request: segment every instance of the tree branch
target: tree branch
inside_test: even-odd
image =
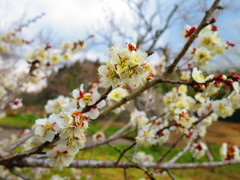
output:
[[[34,131],[31,132],[28,134],[24,136],[23,136],[16,141],[18,142],[16,142],[10,146],[9,150],[7,151],[11,152],[26,141],[31,137],[32,137],[34,133],[32,132]]]
[[[9,171],[13,174],[19,177],[24,180],[30,180],[32,179],[27,176],[21,173],[14,168],[9,168]]]
[[[126,152],[136,145],[136,142],[134,142],[134,143],[122,151],[116,163],[116,166],[120,161],[122,157],[123,157]]]
[[[103,142],[99,142],[87,145],[82,149],[86,149],[91,148],[98,146],[109,143],[110,142],[123,136],[129,133],[129,131],[124,133],[123,132],[129,128],[130,126],[131,128],[131,123],[129,123],[124,126],[114,134],[108,138],[104,141]]]
[[[146,90],[150,88],[159,83],[163,83],[178,84],[193,85],[193,83],[191,82],[184,82],[178,81],[166,80],[159,78],[158,78],[151,81],[137,89],[127,96],[121,100],[117,102],[111,106],[107,108],[106,108],[99,114],[98,118],[105,116],[107,114],[116,108],[124,104],[132,99],[136,97]]]
[[[240,160],[229,160],[225,161],[216,161],[210,162],[190,163],[167,163],[169,162],[158,164],[160,163],[148,162],[140,162],[137,164],[145,168],[151,168],[172,169],[185,169],[200,168],[204,168],[215,167],[231,165],[240,164]],[[86,160],[80,160],[78,161],[74,161],[70,164],[69,168],[138,168],[138,166],[137,165],[127,161],[120,161],[116,166],[116,161],[98,161],[90,160],[92,161]],[[25,158],[21,161],[20,161],[15,165],[18,167],[44,167],[49,168],[50,166],[47,160],[41,159],[37,159],[29,157],[30,158]]]

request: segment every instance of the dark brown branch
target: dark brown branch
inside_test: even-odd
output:
[[[166,80],[159,78],[160,79],[155,79],[149,82],[143,86],[132,92],[132,93],[121,100],[117,102],[111,106],[107,108],[106,108],[99,114],[98,118],[105,116],[107,114],[116,108],[124,104],[132,99],[136,97],[146,90],[150,88],[159,83],[163,83],[178,84],[193,85],[193,83],[191,82],[184,82],[178,81]]]
[[[112,91],[112,87],[111,87],[105,91],[102,95],[99,100],[96,101],[96,103],[90,106],[86,106],[82,111],[84,114],[84,112],[88,112],[88,111],[99,103],[103,100],[105,100],[110,92]]]
[[[136,142],[134,142],[134,143],[122,151],[116,163],[116,166],[120,161],[122,157],[123,157],[126,152],[136,145]]]
[[[25,152],[15,154],[7,156],[4,157],[0,159],[0,164],[3,164],[3,166],[6,162],[7,164],[5,165],[12,167],[10,166],[14,166],[14,165],[17,161],[22,159],[23,158],[28,157],[34,154],[36,154],[40,152],[46,147],[47,147],[56,142],[59,138],[60,137],[56,135],[53,141],[52,142],[48,142],[48,141],[37,147]]]

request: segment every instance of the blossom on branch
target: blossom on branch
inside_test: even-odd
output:
[[[151,65],[144,59],[146,59],[148,55],[146,52],[138,50],[136,46],[132,43],[128,44],[127,43],[124,47],[120,47],[114,46],[110,47],[109,56],[109,60],[106,64],[99,67],[98,72],[99,72],[101,85],[107,87],[111,86],[115,88],[116,87],[121,84],[127,84],[133,87],[136,87],[144,84],[147,80],[153,76],[152,69]]]

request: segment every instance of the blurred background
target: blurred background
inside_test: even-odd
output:
[[[213,1],[209,0],[198,0],[194,1],[178,0],[74,0],[0,0],[0,33],[13,30],[20,25],[38,16],[39,18],[21,31],[24,38],[33,41],[33,46],[39,44],[50,44],[57,47],[62,42],[81,40],[86,40],[87,48],[80,53],[70,62],[56,70],[39,88],[27,87],[26,91],[22,92],[20,95],[23,99],[24,106],[16,111],[7,108],[7,116],[0,120],[0,125],[4,128],[8,128],[8,132],[19,132],[19,129],[28,128],[33,124],[34,120],[45,115],[44,106],[48,100],[58,97],[60,95],[68,96],[74,88],[78,87],[82,83],[97,82],[97,70],[100,64],[107,61],[108,56],[106,54],[108,47],[113,44],[122,44],[131,42],[135,42],[139,48],[148,51],[154,51],[154,54],[147,59],[155,65],[162,63],[162,57],[166,57],[166,64],[170,63],[181,49],[185,41],[181,34],[184,30],[184,26],[188,24],[191,26],[198,25],[206,10],[209,8]],[[239,46],[240,38],[239,34],[240,28],[240,1],[236,0],[223,0],[221,3],[221,10],[216,11],[214,15],[217,19],[218,32],[223,41],[229,41],[237,45],[230,49],[225,51],[223,55],[216,56],[208,66],[201,68],[210,73],[228,72],[235,71],[240,72],[240,62],[239,64],[240,52]],[[233,116],[226,119],[221,119],[209,128],[209,133],[206,140],[209,144],[213,146],[214,151],[224,142],[230,142],[240,146],[239,136],[240,134],[240,113],[238,110]],[[110,135],[121,127],[124,123],[128,121],[130,112],[133,110],[133,105],[137,103],[140,108],[145,95],[136,102],[131,102],[130,107],[120,116],[111,114],[98,122],[93,122],[94,126],[90,127],[89,134],[91,135],[103,128],[105,131],[106,135]],[[14,52],[5,56],[0,59],[1,63],[18,63],[21,70],[26,67],[22,60],[25,56],[21,53],[29,50],[24,48],[24,51]],[[220,178],[214,172],[226,175],[227,171],[232,172],[233,178],[240,178],[236,170],[238,167],[232,169],[218,170],[212,169],[206,172],[197,171],[202,179],[215,178]],[[160,108],[162,105],[161,99],[163,94],[169,91],[173,86],[169,85],[155,87],[153,92],[154,96],[154,107]],[[123,139],[119,143],[125,145],[131,143],[132,137],[130,136]],[[9,135],[3,128],[0,132],[1,139],[8,137]],[[106,176],[108,180],[115,175],[107,172]],[[109,151],[109,159],[114,158],[114,152]],[[193,177],[195,174],[195,170],[187,172]],[[101,148],[95,151],[99,153],[106,150]],[[121,179],[120,172],[118,177],[118,170],[116,178]],[[94,170],[95,174],[99,174],[102,172]],[[153,148],[152,152],[161,151]],[[226,180],[232,177],[226,176]],[[93,35],[93,38],[87,38]],[[107,120],[112,123],[106,123]],[[168,145],[174,142],[170,141]],[[87,174],[84,170],[83,174]]]

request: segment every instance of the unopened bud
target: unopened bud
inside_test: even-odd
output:
[[[216,80],[214,83],[215,86],[218,87],[222,87],[223,83],[220,81]]]
[[[219,28],[215,25],[212,25],[212,31],[217,31],[218,29]]]
[[[137,49],[137,48],[136,44],[133,43],[129,43],[128,45],[128,49],[131,51],[136,51]]]
[[[215,23],[216,21],[216,17],[212,17],[209,22],[211,24]]]
[[[227,78],[227,76],[222,74],[221,74],[214,76],[214,79],[217,80],[226,80]]]

